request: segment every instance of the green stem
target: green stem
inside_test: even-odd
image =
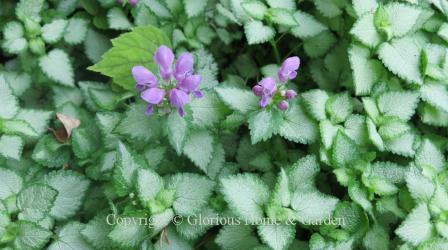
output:
[[[281,59],[278,49],[276,45],[276,42],[274,40],[270,40],[270,42],[274,50],[275,57],[278,64],[280,64],[281,60]]]

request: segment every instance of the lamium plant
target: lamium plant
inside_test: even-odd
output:
[[[448,129],[448,1],[441,0],[137,0],[1,0],[0,9],[0,248],[24,250],[43,249],[130,249],[279,250],[366,249],[433,250],[448,249],[448,173],[447,169]]]

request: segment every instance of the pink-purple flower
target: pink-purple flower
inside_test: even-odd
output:
[[[174,108],[176,108],[181,116],[185,116],[185,105],[190,102],[190,94],[192,93],[198,98],[202,97],[203,95],[199,88],[202,76],[194,74],[194,60],[192,54],[187,52],[181,54],[177,60],[173,71],[173,65],[175,58],[173,51],[165,45],[159,47],[154,56],[155,61],[159,67],[159,71],[162,81],[159,82],[156,76],[149,70],[142,66],[135,66],[132,70],[132,74],[136,82],[136,89],[141,92],[141,98],[149,104],[146,113],[150,116],[153,112],[155,106],[169,105]]]
[[[253,93],[257,96],[262,97],[259,104],[263,109],[271,103],[276,104],[279,109],[283,111],[289,109],[289,104],[287,101],[295,98],[297,94],[294,90],[290,89],[286,89],[285,84],[288,80],[294,79],[297,75],[297,71],[300,65],[300,59],[297,57],[290,57],[285,60],[281,66],[278,72],[278,77],[281,84],[277,85],[276,80],[272,77],[269,76],[264,78],[256,85],[252,89]]]

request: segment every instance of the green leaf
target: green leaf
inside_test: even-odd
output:
[[[199,215],[194,215],[196,216],[192,217],[192,223],[182,223],[178,225],[176,225],[176,230],[180,235],[189,240],[194,240],[203,235],[211,228],[213,227],[212,223],[208,224],[204,223],[199,223],[200,221],[198,218],[199,216],[205,220],[213,220],[213,218],[217,218],[219,215],[217,212],[210,208],[206,208],[200,212]]]
[[[419,23],[423,24],[425,20],[420,20],[425,18],[425,14],[429,16],[425,19],[429,19],[432,13],[426,14],[424,10],[414,5],[409,5],[401,3],[393,2],[384,6],[384,7],[388,17],[389,26],[392,37],[401,37],[405,35],[414,29]],[[400,12],[400,15],[395,14]]]
[[[334,164],[339,167],[345,167],[361,157],[361,153],[356,143],[343,132],[339,130],[335,138],[332,149],[332,156]]]
[[[46,135],[41,137],[37,143],[35,147],[32,155],[32,159],[38,163],[47,167],[52,168],[61,167],[69,161],[70,157],[70,149],[66,147],[55,139],[53,135]]]
[[[118,143],[119,137],[119,136],[113,133],[114,130],[120,121],[122,116],[118,113],[114,112],[103,112],[101,113],[97,113],[96,116],[96,120],[99,128],[101,132],[103,144],[108,149],[115,149]]]
[[[352,1],[353,5],[353,8],[355,11],[358,17],[360,17],[364,14],[373,10],[378,6],[377,0],[354,0]]]
[[[85,239],[93,246],[98,249],[110,248],[111,246],[110,240],[108,239],[108,235],[113,228],[107,223],[107,217],[102,215],[97,215],[85,225],[85,226],[80,232]]]
[[[157,250],[175,250],[180,249],[187,250],[191,250],[195,249],[191,246],[191,243],[180,236],[173,227],[168,227],[165,240],[161,238],[155,243],[154,244],[154,249]]]
[[[406,37],[395,39],[390,42],[384,43],[379,46],[378,52],[378,56],[386,67],[392,72],[401,78],[405,80],[410,83],[422,84],[423,80],[422,76],[420,72],[420,60],[421,48],[419,44],[417,44],[421,41],[416,41],[417,38],[410,36],[406,36]]]
[[[12,91],[3,75],[0,75],[0,102],[2,105],[2,109],[0,109],[0,118],[7,119],[13,118],[17,113],[19,109],[19,104],[17,98],[14,96]]]
[[[60,49],[54,49],[44,56],[39,59],[39,65],[42,70],[50,79],[63,85],[73,87],[74,85],[74,74],[72,65],[66,52]]]
[[[38,136],[37,132],[31,127],[29,123],[24,121],[25,120],[4,120],[2,124],[2,131],[6,134],[15,135],[19,135],[27,137],[34,137]]]
[[[183,151],[186,156],[197,166],[204,171],[206,171],[206,166],[210,163],[213,151],[213,143],[214,139],[212,134],[205,130],[201,130],[197,131],[192,131],[185,143]]]
[[[51,172],[45,176],[46,183],[58,192],[54,205],[49,214],[57,220],[63,220],[75,215],[75,214],[82,204],[83,199],[89,185],[89,181],[85,177],[78,173],[70,170],[62,170],[58,171]]]
[[[258,225],[258,232],[262,241],[266,243],[270,247],[275,250],[289,249],[287,248],[292,242],[295,236],[295,227],[292,225],[282,225],[284,224],[276,225],[266,225]]]
[[[355,87],[356,95],[366,95],[370,94],[373,85],[379,81],[383,73],[383,68],[379,60],[374,59],[370,59],[370,51],[362,46],[352,45],[349,50],[349,54],[350,64],[353,71],[353,78]]]
[[[379,96],[377,101],[378,107],[382,114],[386,116],[395,116],[399,118],[404,121],[406,121],[410,119],[414,113],[416,108],[419,101],[419,97],[418,93],[410,91],[392,91],[384,93]]]
[[[230,208],[239,216],[250,223],[258,220],[264,218],[263,207],[268,201],[269,197],[269,190],[265,183],[264,183],[255,175],[246,173],[246,174],[231,176],[221,179],[221,183],[222,187],[221,190]]]
[[[46,229],[34,223],[26,221],[19,221],[16,229],[17,233],[14,240],[14,245],[16,249],[42,249],[49,240],[52,233]]]
[[[200,14],[204,11],[207,5],[208,0],[199,0],[195,1],[183,0],[184,5],[186,13],[187,13],[188,17],[191,17],[189,18],[196,16]]]
[[[367,250],[384,249],[389,249],[389,236],[387,231],[383,227],[378,224],[374,224],[372,228],[367,232],[363,240],[363,244],[364,246]]]
[[[21,191],[18,195],[17,200],[17,206],[22,212],[28,210],[32,212],[48,213],[52,207],[58,193],[56,190],[47,185],[38,184],[34,184],[29,186]]]
[[[259,107],[257,98],[251,91],[243,89],[239,89],[234,87],[218,87],[215,89],[222,101],[228,105],[232,109],[244,114],[248,113],[250,111],[257,110]]]
[[[273,134],[277,133],[277,132],[282,121],[282,114],[277,109],[271,108],[273,109],[263,109],[260,111],[252,113],[249,118],[248,121],[250,131],[251,139],[252,144],[255,144],[261,141],[265,141],[272,137]],[[284,125],[289,126],[292,124],[290,123]]]
[[[0,181],[2,184],[0,187],[0,200],[4,200],[10,196],[18,194],[21,189],[22,189],[23,183],[23,179],[15,172],[11,170],[3,168],[0,168]]]
[[[333,125],[329,120],[322,120],[319,125],[321,140],[322,143],[325,149],[329,149],[332,147],[334,139],[336,135],[341,127],[342,126],[337,125]]]
[[[302,223],[306,225],[319,223],[320,222],[332,215],[332,213],[336,206],[339,200],[338,199],[328,195],[326,195],[317,191],[312,192],[295,192],[292,197],[291,202],[291,206],[297,213],[297,219]]]
[[[306,39],[304,42],[303,46],[306,53],[306,54],[312,58],[316,58],[322,56],[328,52],[328,51],[336,42],[337,41],[335,37],[330,31],[326,30],[324,30],[324,31],[315,36]]]
[[[442,151],[433,144],[430,140],[426,139],[421,143],[421,144],[415,155],[415,163],[423,169],[429,168],[438,172],[442,171],[445,168],[446,162],[445,158]]]
[[[374,48],[381,43],[382,39],[376,28],[374,24],[374,16],[375,16],[373,12],[367,12],[358,19],[355,23],[349,33],[354,36],[354,38],[360,42],[364,45],[370,48]]]
[[[382,138],[386,140],[391,139],[398,137],[402,135],[411,129],[409,125],[405,122],[401,120],[394,117],[386,117],[381,123],[381,125],[378,131]]]
[[[310,144],[316,141],[318,137],[317,124],[311,119],[307,115],[299,104],[295,103],[289,107],[289,109],[285,112],[283,120],[281,121],[278,129],[278,133],[283,137],[289,140],[297,143]],[[275,117],[273,122],[277,122]],[[271,123],[271,125],[275,125]]]
[[[201,80],[200,89],[209,89],[213,88],[218,85],[218,79],[217,79],[219,71],[218,69],[218,65],[215,60],[212,53],[205,49],[199,49],[193,52],[196,59],[196,70],[197,74],[201,75]],[[213,31],[207,31],[209,33]],[[199,98],[194,100],[200,100]]]
[[[29,19],[35,22],[40,22],[41,18],[40,13],[44,5],[44,0],[20,0],[16,7],[16,12],[15,12],[17,16],[21,21],[26,21],[24,20]]]
[[[319,89],[315,89],[302,93],[301,97],[302,101],[304,104],[307,112],[315,119],[319,121],[326,119],[325,103],[326,103],[329,97],[328,96],[327,92],[324,91]]]
[[[88,21],[82,18],[73,17],[68,22],[68,24],[64,34],[64,39],[68,44],[75,45],[82,43],[85,40],[88,28]]]
[[[133,249],[137,248],[144,239],[148,237],[148,231],[147,227],[140,225],[137,223],[130,223],[129,225],[124,223],[117,223],[114,227],[112,231],[108,235],[109,239],[110,239],[115,243],[123,248],[128,248]],[[138,218],[135,219],[138,221]]]
[[[160,190],[164,189],[164,183],[162,178],[156,173],[152,170],[148,169],[139,169],[137,175],[137,190],[140,201],[144,204],[146,204],[153,199],[155,199]]]
[[[248,43],[249,45],[258,44],[264,43],[272,39],[275,35],[275,31],[272,27],[264,25],[261,21],[253,20],[248,22],[244,25],[244,29]]]
[[[81,232],[86,226],[78,222],[71,222],[62,227],[58,233],[57,240],[53,241],[48,248],[50,250],[70,250],[72,249],[87,250],[94,249],[82,238]]]
[[[18,97],[23,95],[22,94],[27,90],[28,90],[31,85],[31,78],[29,74],[25,73],[18,73],[14,72],[10,71],[12,72],[6,72],[0,73],[0,75],[3,74],[4,78],[9,85],[14,95]]]
[[[123,11],[122,8],[116,7],[109,9],[107,15],[109,27],[109,28],[117,30],[129,30],[132,28],[132,24],[128,19],[126,15]]]
[[[1,155],[7,158],[11,158],[16,160],[20,160],[21,157],[24,144],[23,140],[18,136],[2,135],[0,138],[0,155]]]
[[[78,128],[74,130],[73,129],[71,136],[72,148],[74,153],[77,158],[82,159],[86,159],[90,157],[95,153],[98,148],[98,141],[90,134],[91,132],[86,129],[82,128]]]
[[[250,0],[252,1],[247,1],[241,4],[241,5],[243,8],[247,13],[249,15],[253,18],[261,20],[263,20],[264,16],[268,9],[263,3],[257,0]]]
[[[258,238],[254,234],[251,226],[246,225],[242,224],[243,225],[225,225],[220,229],[219,233],[215,239],[216,244],[217,244],[224,249],[231,249],[240,250],[251,249],[255,249],[255,247],[260,245]]]
[[[138,170],[144,168],[145,164],[144,160],[141,156],[136,154],[130,147],[122,142],[119,142],[117,148],[116,153],[116,160],[114,169],[114,173],[115,185],[117,189],[117,193],[121,196],[126,195],[130,190],[133,186],[135,182]]]
[[[448,126],[448,112],[443,111],[439,108],[432,106],[428,104],[424,104],[421,112],[420,113],[421,118],[423,123],[435,126]]]
[[[132,77],[131,70],[133,66],[141,65],[146,67],[156,73],[156,65],[153,61],[153,55],[159,46],[163,44],[169,46],[170,42],[167,36],[160,30],[151,26],[134,28],[132,32],[125,33],[112,41],[114,47],[104,54],[102,60],[89,68],[90,70],[101,73],[107,76],[112,77],[114,82],[128,90],[134,90],[135,82]],[[86,42],[90,39],[88,36]]]
[[[203,176],[195,174],[185,173],[180,173],[170,177],[167,187],[168,188],[176,190],[175,199],[173,205],[174,210],[178,215],[185,216],[194,215],[199,212],[207,205],[216,183]]]
[[[325,109],[328,114],[329,114],[330,120],[334,123],[339,123],[344,122],[347,118],[353,111],[353,106],[351,98],[347,92],[345,93],[337,94],[330,97],[327,101],[325,105]]]
[[[333,1],[323,0],[315,0],[314,3],[315,4],[317,9],[322,15],[326,17],[331,18],[338,16],[342,14],[343,1],[337,1],[331,0]]]
[[[42,37],[45,42],[51,43],[55,43],[59,41],[62,37],[66,28],[67,24],[67,20],[61,19],[56,19],[51,22],[52,23],[45,24],[42,28]]]
[[[295,20],[297,23],[297,25],[291,29],[292,34],[297,37],[303,39],[309,38],[315,36],[324,31],[328,28],[320,22],[313,16],[307,13],[298,10],[294,12],[293,16]]]
[[[168,115],[166,123],[166,132],[168,139],[170,143],[177,153],[177,154],[181,154],[183,147],[188,135],[188,126],[186,121],[176,113],[174,112],[173,112]],[[193,146],[195,145],[190,145]]]
[[[192,110],[193,122],[196,126],[203,128],[210,128],[218,124],[219,121],[223,119],[228,112],[228,108],[224,104],[218,97],[218,95],[212,92],[206,92],[202,98],[198,98],[191,101],[188,107]]]
[[[138,104],[131,105],[125,113],[124,117],[118,125],[115,130],[116,132],[133,140],[138,140],[147,142],[156,137],[160,135],[161,131],[159,119],[154,116],[149,117],[145,114],[146,106],[142,103],[136,103]]]
[[[414,141],[416,138],[415,132],[411,131],[400,136],[387,141],[385,141],[385,148],[389,151],[396,154],[404,156],[410,157],[414,155],[415,151],[413,147],[414,143]]]
[[[415,207],[395,232],[402,240],[416,246],[423,242],[427,240],[431,237],[432,227],[430,220],[430,214],[428,210],[427,205],[422,203]]]
[[[311,191],[315,189],[315,180],[314,180],[320,169],[318,161],[314,155],[308,155],[308,156],[301,158],[288,169],[287,170],[287,174],[289,178],[290,184],[289,182],[291,192],[295,193],[296,192],[304,192]],[[300,178],[301,180],[300,182],[294,181]]]

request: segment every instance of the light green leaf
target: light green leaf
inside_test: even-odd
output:
[[[129,30],[132,28],[132,24],[128,19],[126,15],[121,8],[117,7],[114,7],[109,10],[107,14],[109,28],[117,30]]]
[[[186,156],[190,159],[201,169],[205,172],[207,166],[211,160],[212,155],[213,151],[213,143],[214,139],[212,134],[205,130],[198,130],[200,131],[195,131],[191,133],[189,137],[186,141],[183,151]]]
[[[414,155],[415,151],[413,147],[414,143],[414,141],[416,138],[415,132],[411,131],[393,139],[385,141],[385,146],[386,150],[399,155],[410,157]]]
[[[424,176],[419,172],[415,169],[411,169],[409,173],[406,176],[406,183],[410,193],[413,198],[418,202],[428,202],[434,193],[435,189],[435,187],[431,180]]]
[[[11,89],[7,83],[3,75],[0,75],[0,102],[2,105],[2,109],[0,109],[0,118],[7,119],[13,118],[17,113],[19,109],[19,104],[17,99],[13,94],[12,90]]]
[[[295,1],[293,0],[267,0],[268,5],[272,8],[281,8],[286,9],[293,10],[296,8]]]
[[[222,101],[218,97],[216,93],[210,92],[206,92],[203,97],[192,100],[188,107],[192,109],[193,122],[196,126],[204,128],[209,128],[215,126],[218,122],[224,118],[225,114],[228,114],[228,109]]]
[[[289,140],[297,143],[310,144],[316,141],[318,136],[317,125],[314,121],[309,118],[300,105],[295,103],[289,107],[289,108],[284,114],[283,120],[281,121],[278,129],[278,133],[283,137]],[[278,118],[274,118],[274,122],[278,122],[275,120]],[[271,126],[275,126],[275,124],[271,123]]]
[[[23,140],[18,136],[2,135],[0,138],[0,155],[4,156],[5,157],[20,160],[21,157],[24,144]]]
[[[15,135],[19,135],[27,137],[34,137],[38,136],[38,133],[31,127],[29,123],[23,120],[4,120],[2,124],[2,128],[1,130],[6,134]]]
[[[0,168],[0,183],[3,183],[0,187],[0,200],[4,200],[10,196],[18,194],[21,189],[22,189],[23,183],[23,179],[16,173],[11,170],[3,168]]]
[[[315,36],[324,31],[328,28],[325,26],[320,22],[313,16],[307,13],[297,10],[298,11],[294,12],[293,16],[298,25],[292,28],[291,31],[293,35],[302,39],[304,39]]]
[[[18,97],[23,95],[22,94],[27,90],[28,90],[31,85],[31,78],[29,74],[27,73],[18,73],[10,71],[11,72],[6,72],[0,73],[0,75],[3,74],[4,78],[8,84],[12,91],[14,95]]]
[[[353,111],[353,106],[351,98],[347,92],[345,93],[337,94],[330,97],[327,101],[325,105],[325,109],[328,114],[329,114],[330,120],[334,123],[339,123],[344,122],[347,118]]]
[[[384,7],[387,14],[391,35],[395,37],[401,37],[405,35],[414,29],[418,25],[424,23],[425,19],[429,19],[432,14],[430,11],[429,16],[426,11],[416,6],[407,5],[402,3],[393,2],[384,6]],[[400,12],[400,15],[395,14]]]
[[[307,112],[315,119],[319,121],[326,119],[325,104],[328,99],[328,95],[325,91],[318,89],[313,89],[315,90],[310,90],[306,92],[302,93],[301,97],[304,104]]]
[[[392,72],[401,78],[405,80],[410,83],[422,84],[423,80],[422,76],[420,72],[420,60],[421,48],[419,44],[417,44],[421,41],[416,41],[416,38],[411,36],[406,36],[406,37],[395,39],[390,42],[384,43],[379,46],[378,52],[378,56],[386,67]]]
[[[35,147],[32,155],[32,159],[38,163],[47,167],[52,168],[61,167],[70,160],[70,149],[62,144],[58,141],[51,135],[45,135],[40,138]]]
[[[63,220],[68,218],[74,215],[80,207],[82,203],[85,194],[89,185],[89,181],[85,177],[78,173],[70,170],[62,170],[58,171],[51,172],[45,176],[46,183],[58,192],[56,199],[50,213],[51,216],[58,220]]]
[[[235,213],[243,219],[249,222],[253,222],[263,218],[263,206],[268,202],[269,196],[269,190],[265,183],[264,183],[255,175],[246,173],[246,174],[231,176],[221,179],[222,191],[224,198]]]
[[[116,163],[115,161],[114,174],[115,183],[118,193],[122,196],[127,194],[134,185],[138,169],[141,169],[145,167],[145,162],[143,158],[135,153],[130,147],[122,142],[119,142],[117,148]]]
[[[363,242],[364,247],[368,250],[385,249],[389,249],[389,237],[388,233],[383,227],[378,224],[374,224],[372,228],[368,231],[364,237]]]
[[[378,6],[377,0],[353,0],[352,3],[353,3],[353,7],[358,17],[360,17],[364,14],[373,10]]]
[[[382,114],[388,116],[395,116],[399,118],[404,121],[406,121],[410,119],[414,113],[416,108],[419,101],[419,94],[415,92],[409,91],[392,91],[384,93],[379,96],[377,101],[378,107]]]
[[[183,0],[184,5],[186,13],[187,13],[188,17],[193,17],[198,15],[205,10],[205,8],[207,5],[208,0],[197,0],[195,1]]]
[[[134,140],[139,140],[147,142],[152,139],[160,135],[161,131],[159,119],[154,116],[148,117],[145,113],[146,108],[144,104],[140,103],[136,103],[138,104],[131,105],[125,113],[124,117],[118,125],[115,130],[117,132],[122,135]]]
[[[291,11],[285,9],[279,8],[270,8],[268,12],[273,23],[290,27],[297,26],[298,24],[296,20],[293,16],[291,12]]]
[[[409,125],[405,122],[393,117],[391,118],[388,117],[382,121],[379,129],[378,132],[384,140],[392,139],[398,137],[402,135],[411,129]]]
[[[353,71],[353,78],[355,87],[356,95],[366,95],[370,94],[373,85],[379,81],[383,73],[383,68],[380,61],[375,59],[370,59],[370,51],[363,47],[354,45],[349,48],[349,58],[351,67]]]
[[[51,22],[52,23],[45,24],[42,28],[42,37],[45,42],[51,43],[55,43],[59,41],[62,37],[67,25],[67,20],[61,19],[56,19]]]
[[[319,125],[321,141],[325,149],[329,149],[332,147],[334,139],[336,135],[341,127],[342,126],[337,125],[333,125],[329,120],[322,120]]]
[[[162,178],[156,173],[152,170],[148,169],[139,169],[137,175],[137,190],[140,201],[144,204],[146,204],[153,199],[155,199],[160,190],[164,189],[164,183]]]
[[[188,129],[186,121],[176,113],[174,112],[173,112],[168,115],[166,123],[166,133],[169,141],[172,146],[176,151],[179,155],[181,153],[184,146],[184,143],[187,138],[188,134]]]
[[[148,237],[148,231],[147,227],[138,224],[138,223],[130,223],[129,225],[124,223],[117,223],[114,227],[112,231],[108,235],[109,239],[110,239],[115,243],[123,248],[128,248],[133,249],[137,248],[144,239]],[[138,222],[139,218],[136,218],[136,221]]]
[[[264,25],[261,21],[254,20],[247,22],[244,26],[244,28],[247,40],[249,45],[265,43],[271,39],[275,36],[275,31],[272,27]]]
[[[367,12],[358,19],[355,23],[350,31],[350,34],[354,36],[354,38],[360,42],[364,45],[370,48],[374,48],[381,43],[381,36],[378,32],[374,24],[374,13],[372,12]]]
[[[249,113],[247,112],[255,110],[259,107],[257,98],[251,91],[243,89],[239,89],[234,87],[216,87],[216,91],[223,102],[227,104],[231,109],[235,110],[244,114]]]
[[[69,44],[75,45],[79,44],[83,42],[86,36],[88,27],[88,21],[82,18],[80,18],[74,17],[69,20],[67,27],[64,34],[64,40]]]
[[[324,30],[324,31],[315,36],[306,39],[304,42],[303,46],[306,53],[306,54],[312,58],[316,58],[324,55],[336,42],[337,41],[334,35],[330,31],[326,30]]]
[[[48,123],[53,113],[49,111],[38,110],[32,109],[21,109],[15,118],[19,120],[23,120],[27,122],[38,135],[41,135],[47,131],[48,127]]]
[[[98,249],[110,248],[111,244],[109,238],[108,240],[108,235],[113,228],[107,222],[107,217],[102,215],[97,215],[85,225],[85,226],[80,232],[86,241],[90,243],[90,244]]]
[[[354,161],[360,158],[361,154],[357,144],[343,132],[339,130],[335,138],[332,149],[332,156],[334,164],[339,167],[345,167],[350,164]]]
[[[295,234],[295,227],[291,225],[282,225],[284,224],[276,225],[266,225],[258,225],[258,232],[262,241],[275,250],[279,250],[288,249],[288,247],[292,242],[294,238]]]
[[[112,41],[114,47],[104,54],[102,61],[88,68],[91,70],[113,78],[114,82],[128,90],[134,90],[135,82],[132,77],[131,70],[133,66],[141,65],[146,67],[156,73],[156,65],[153,61],[153,55],[159,46],[163,44],[169,46],[170,42],[167,36],[160,30],[151,26],[133,28],[132,32],[125,33]],[[88,33],[86,43],[89,41],[89,35]]]
[[[32,250],[37,249],[42,249],[49,240],[52,233],[46,229],[34,223],[26,221],[19,221],[16,227],[17,233],[14,240],[14,245],[16,249],[28,249]]]
[[[98,63],[101,59],[103,54],[107,51],[108,51],[111,46],[111,43],[108,37],[90,28],[87,32],[84,43],[85,53],[88,59],[89,59],[94,63]]]
[[[441,109],[446,112],[448,112],[448,92],[447,87],[439,84],[429,84],[429,83],[423,85],[420,90],[422,100],[423,100],[436,107]]]
[[[423,123],[435,126],[448,126],[448,112],[443,111],[439,108],[432,106],[428,104],[424,104],[421,112],[420,113],[421,118]]]
[[[421,143],[421,144],[415,155],[415,163],[423,169],[428,168],[429,168],[438,172],[442,171],[445,168],[446,162],[445,158],[442,151],[433,144],[430,140],[426,139]]]
[[[250,131],[251,139],[252,144],[255,144],[261,141],[265,141],[272,137],[273,134],[277,133],[277,132],[282,121],[282,114],[276,109],[273,108],[269,110],[263,109],[260,111],[252,113],[249,118],[248,121]],[[288,127],[288,131],[290,131],[291,122],[284,125]]]
[[[321,193],[318,190],[313,192],[295,192],[292,197],[291,202],[291,206],[297,213],[297,219],[302,223],[306,225],[309,224],[315,224],[321,222],[325,219],[332,215],[332,213],[336,206],[339,200],[331,196]]]
[[[54,81],[66,86],[70,86],[70,87],[74,86],[74,77],[73,68],[68,56],[66,52],[60,49],[54,49],[44,56],[39,59],[39,65],[42,70],[48,77]]]
[[[430,220],[430,214],[428,210],[427,205],[422,203],[415,207],[395,232],[402,240],[416,246],[423,242],[427,240],[431,237],[432,226]]]
[[[45,213],[49,212],[52,207],[58,193],[56,190],[47,185],[37,184],[33,184],[24,189],[18,194],[17,201],[17,207],[23,212],[27,210],[32,211],[30,212],[37,211],[35,212]]]
[[[40,22],[41,18],[40,13],[44,5],[44,0],[20,0],[16,7],[16,14],[17,16],[21,21],[25,21],[27,18],[34,21],[35,22]]]
[[[252,1],[247,1],[241,4],[241,5],[243,8],[247,13],[249,15],[253,18],[261,20],[263,20],[264,16],[268,9],[263,3],[257,0],[250,0]]]
[[[98,140],[90,134],[92,132],[88,130],[83,128],[78,128],[74,130],[73,130],[71,135],[72,149],[76,157],[80,159],[86,159],[90,157],[95,153],[98,148]]]
[[[215,186],[214,182],[203,176],[195,174],[185,173],[180,173],[172,176],[168,182],[167,188],[176,190],[175,199],[173,206],[176,214],[183,216],[195,215],[197,213],[201,211],[208,202],[213,191]]]
[[[241,224],[243,225],[226,225],[221,228],[218,235],[215,239],[215,241],[218,245],[224,249],[229,250],[231,249],[236,250],[240,250],[255,249],[255,247],[260,245],[259,239],[255,236],[251,227],[247,225]]]
[[[57,240],[53,241],[47,250],[70,250],[74,249],[81,250],[87,250],[94,249],[82,238],[81,232],[86,226],[78,222],[71,222],[62,227],[58,234]]]
[[[331,18],[338,16],[342,14],[342,7],[344,7],[340,5],[344,4],[344,1],[339,1],[329,0],[331,1],[325,0],[315,0],[314,3],[315,4],[317,9],[322,15],[326,17]]]

